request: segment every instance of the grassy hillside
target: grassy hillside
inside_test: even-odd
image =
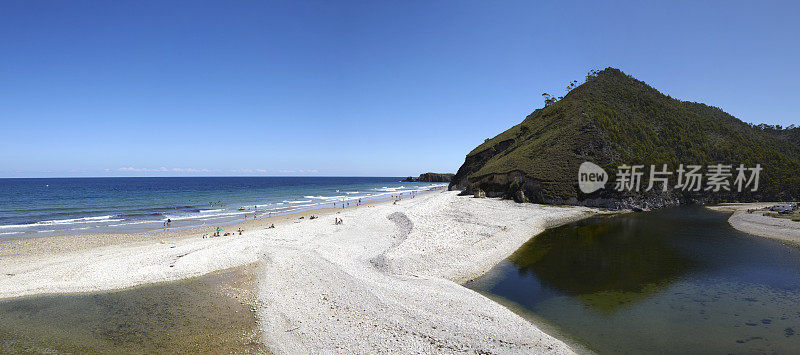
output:
[[[467,155],[465,163],[454,178],[453,186],[470,190],[481,188],[491,195],[509,195],[520,188],[535,201],[562,201],[587,198],[577,191],[577,169],[582,161],[592,161],[606,168],[613,180],[617,164],[668,164],[674,168],[680,163],[705,165],[721,163],[751,166],[760,163],[765,170],[761,174],[761,188],[758,194],[743,196],[723,196],[722,199],[786,199],[800,195],[800,144],[793,143],[791,134],[781,137],[743,122],[715,107],[673,99],[616,69],[609,68],[587,78],[586,82],[572,90],[562,99],[529,115],[524,121],[480,145]],[[621,198],[605,190],[602,197]],[[682,196],[681,199],[697,199],[703,196]]]

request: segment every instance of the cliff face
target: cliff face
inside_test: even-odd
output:
[[[455,174],[447,173],[437,173],[427,172],[429,173],[424,173],[420,175],[416,178],[410,177],[410,176],[403,180],[407,182],[451,182],[452,178]]]
[[[450,187],[471,194],[480,189],[488,196],[512,198],[518,201],[576,204],[617,208],[621,207],[650,208],[681,203],[796,199],[800,194],[800,146],[745,123],[715,107],[673,99],[616,69],[609,68],[590,77],[560,100],[527,116],[521,123],[484,142],[467,155],[464,163],[453,178]],[[753,167],[759,163],[763,168],[758,192],[688,192],[680,190],[641,192],[617,192],[612,189],[617,168],[622,164],[668,165],[673,172],[681,164],[711,165],[720,163]],[[578,166],[585,161],[593,162],[603,168],[610,176],[606,188],[590,194],[583,194],[578,187]],[[642,185],[647,186],[648,176],[643,176]]]

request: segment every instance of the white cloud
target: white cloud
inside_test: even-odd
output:
[[[264,174],[268,173],[268,169],[256,169],[245,168],[241,169],[234,169],[228,170],[232,173],[247,174],[256,174],[256,173],[260,174]]]
[[[196,168],[168,168],[163,166],[156,168],[148,168],[126,167],[121,167],[115,170],[117,171],[124,172],[166,172],[189,173],[209,173],[217,171],[217,170],[208,169],[204,168],[200,169]],[[112,169],[105,169],[106,172],[110,172]]]
[[[195,173],[208,173],[213,171],[208,169],[202,168],[204,169],[186,168],[172,168],[171,171],[176,172]]]
[[[170,170],[163,166],[162,167],[156,168],[155,169],[149,168],[142,168],[126,167],[122,167],[117,169],[118,171],[127,172],[166,172]]]
[[[315,174],[319,172],[317,169],[306,169],[290,170],[284,169],[282,170],[278,170],[279,173],[284,174],[291,174],[295,173],[304,174]]]

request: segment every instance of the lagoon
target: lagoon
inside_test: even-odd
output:
[[[498,300],[533,320],[545,323],[557,337],[566,336],[576,343],[601,353],[792,353],[800,347],[800,249],[737,231],[727,224],[728,213],[716,212],[700,207],[679,207],[650,212],[595,217],[546,231],[534,238],[484,276],[471,282],[467,286]]]

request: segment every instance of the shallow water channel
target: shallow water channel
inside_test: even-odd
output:
[[[0,353],[247,353],[263,351],[255,315],[246,298],[253,286],[252,271],[244,267],[214,273],[193,279],[142,286],[119,291],[85,294],[42,296],[0,301]]]

